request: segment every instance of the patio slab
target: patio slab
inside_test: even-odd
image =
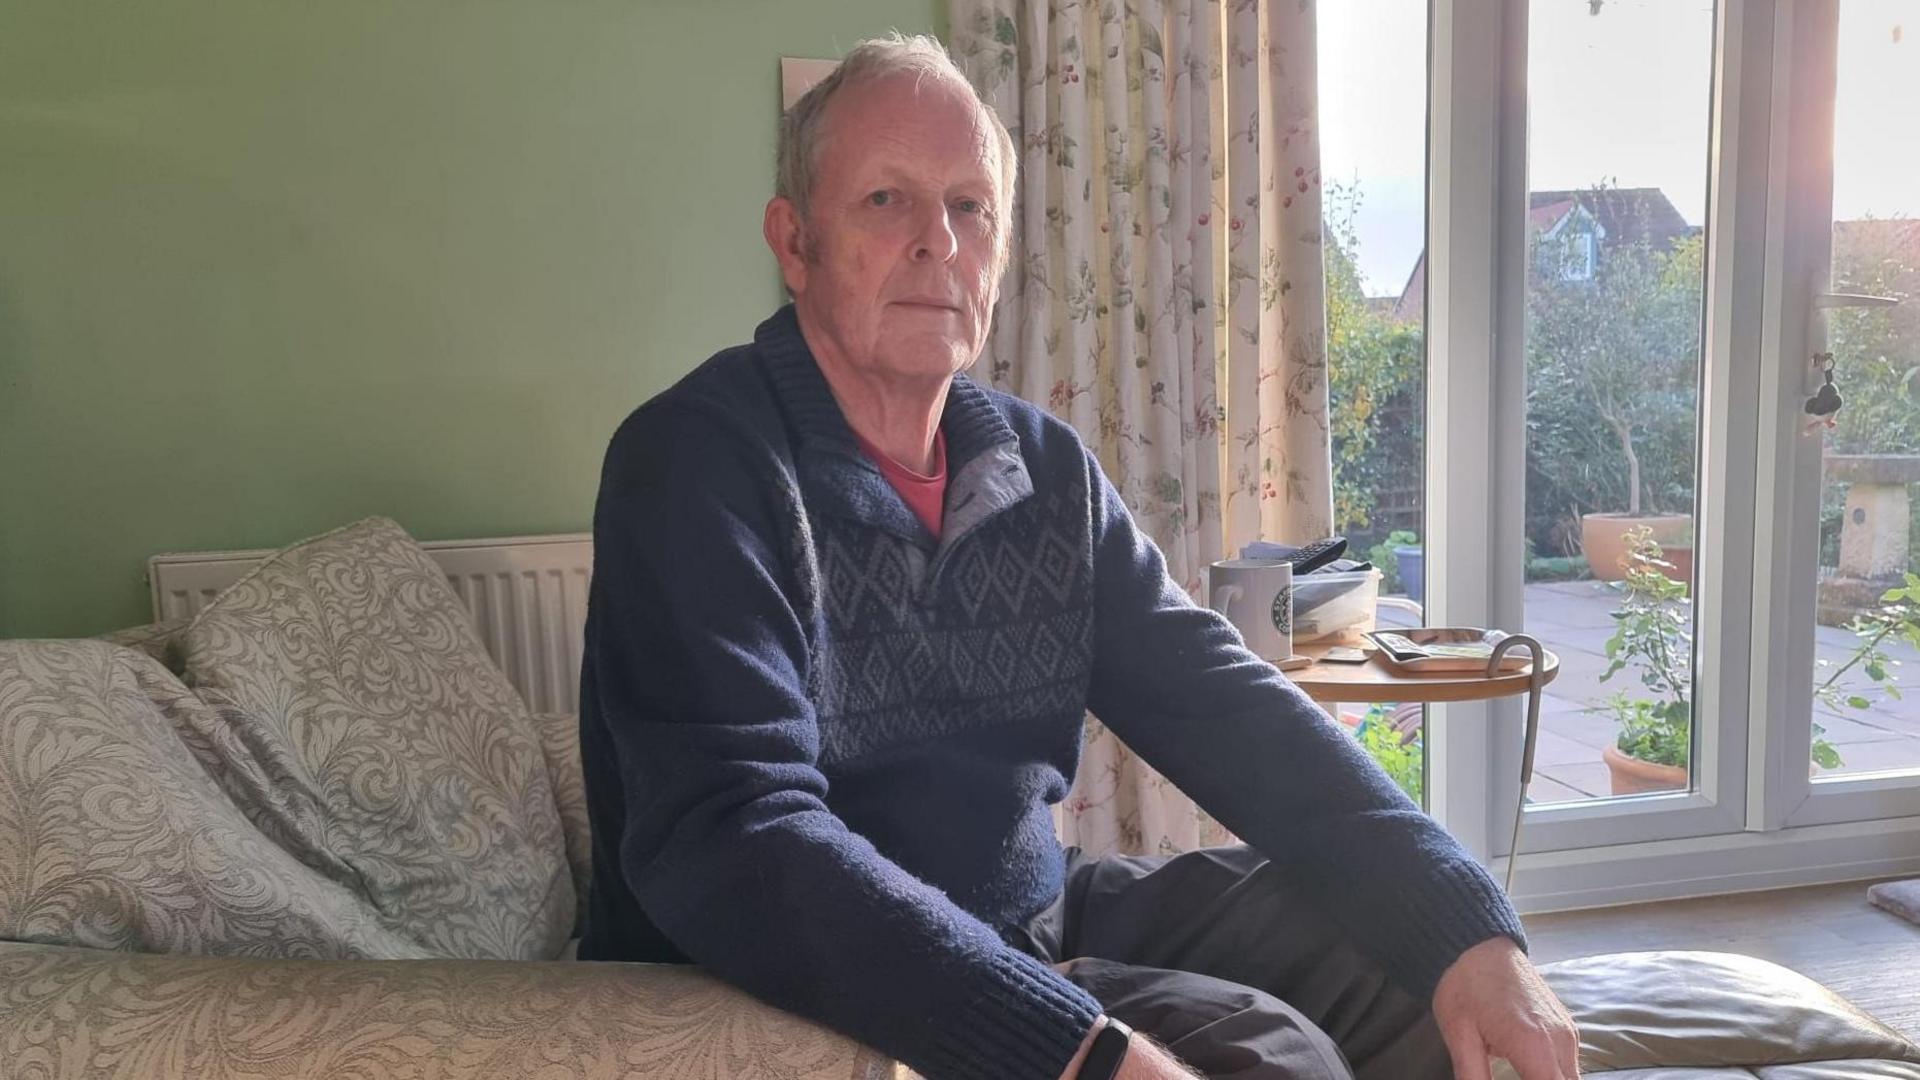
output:
[[[1598,677],[1606,670],[1605,642],[1613,633],[1618,591],[1593,581],[1529,584],[1524,592],[1527,629],[1561,658],[1560,674],[1542,701],[1542,731],[1531,795],[1536,805],[1605,796],[1610,784],[1599,752],[1617,736],[1617,726],[1608,714],[1584,711],[1618,691],[1636,692],[1639,678],[1625,670],[1603,684]],[[1870,710],[1834,712],[1816,704],[1818,717],[1846,762],[1843,773],[1920,767],[1920,684],[1911,695],[1899,700],[1877,700]],[[1845,628],[1820,627],[1816,634],[1816,655],[1840,665],[1851,655],[1859,639]],[[1885,645],[1896,674],[1920,681],[1920,654],[1900,642]]]

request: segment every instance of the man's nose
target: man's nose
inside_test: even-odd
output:
[[[958,240],[952,226],[950,214],[946,207],[940,205],[928,214],[916,239],[914,253],[915,259],[945,262],[954,258],[958,250]]]

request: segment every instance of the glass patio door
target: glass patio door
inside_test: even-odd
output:
[[[1764,730],[1765,754],[1756,778],[1757,825],[1768,829],[1920,814],[1920,606],[1920,547],[1914,531],[1920,470],[1920,39],[1920,0],[1804,0],[1795,5],[1787,72],[1786,159],[1770,305],[1779,328],[1772,360],[1775,392],[1762,429],[1762,468],[1778,498],[1762,508],[1757,530],[1771,536],[1774,555],[1756,577],[1756,667],[1767,673],[1755,718]]]
[[[1920,36],[1920,0],[1504,1],[1487,5],[1435,0],[1428,303],[1428,619],[1436,625],[1524,626],[1563,657],[1519,839],[1515,897],[1532,911],[1912,871],[1920,835],[1920,474]],[[1441,707],[1429,731],[1435,815],[1499,869],[1520,797],[1521,703]],[[1621,794],[1602,765],[1607,749],[1657,750],[1631,728],[1665,739],[1685,768],[1644,794]],[[1588,513],[1681,517],[1647,524],[1638,584],[1612,553],[1597,582]]]

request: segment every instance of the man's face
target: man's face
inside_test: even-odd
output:
[[[823,361],[845,363],[871,378],[944,379],[972,363],[985,345],[1002,265],[1001,177],[996,135],[968,89],[932,78],[890,77],[846,89],[827,109],[807,218],[788,231],[785,244],[774,234],[775,207],[769,207],[769,235],[808,332],[826,337]]]

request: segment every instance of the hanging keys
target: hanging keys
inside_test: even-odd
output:
[[[1813,418],[1805,427],[1809,433],[1822,424],[1832,429],[1837,423],[1837,413],[1845,403],[1834,382],[1835,361],[1832,353],[1825,352],[1813,355],[1813,362],[1823,373],[1825,381],[1815,394],[1805,402],[1804,411]]]

